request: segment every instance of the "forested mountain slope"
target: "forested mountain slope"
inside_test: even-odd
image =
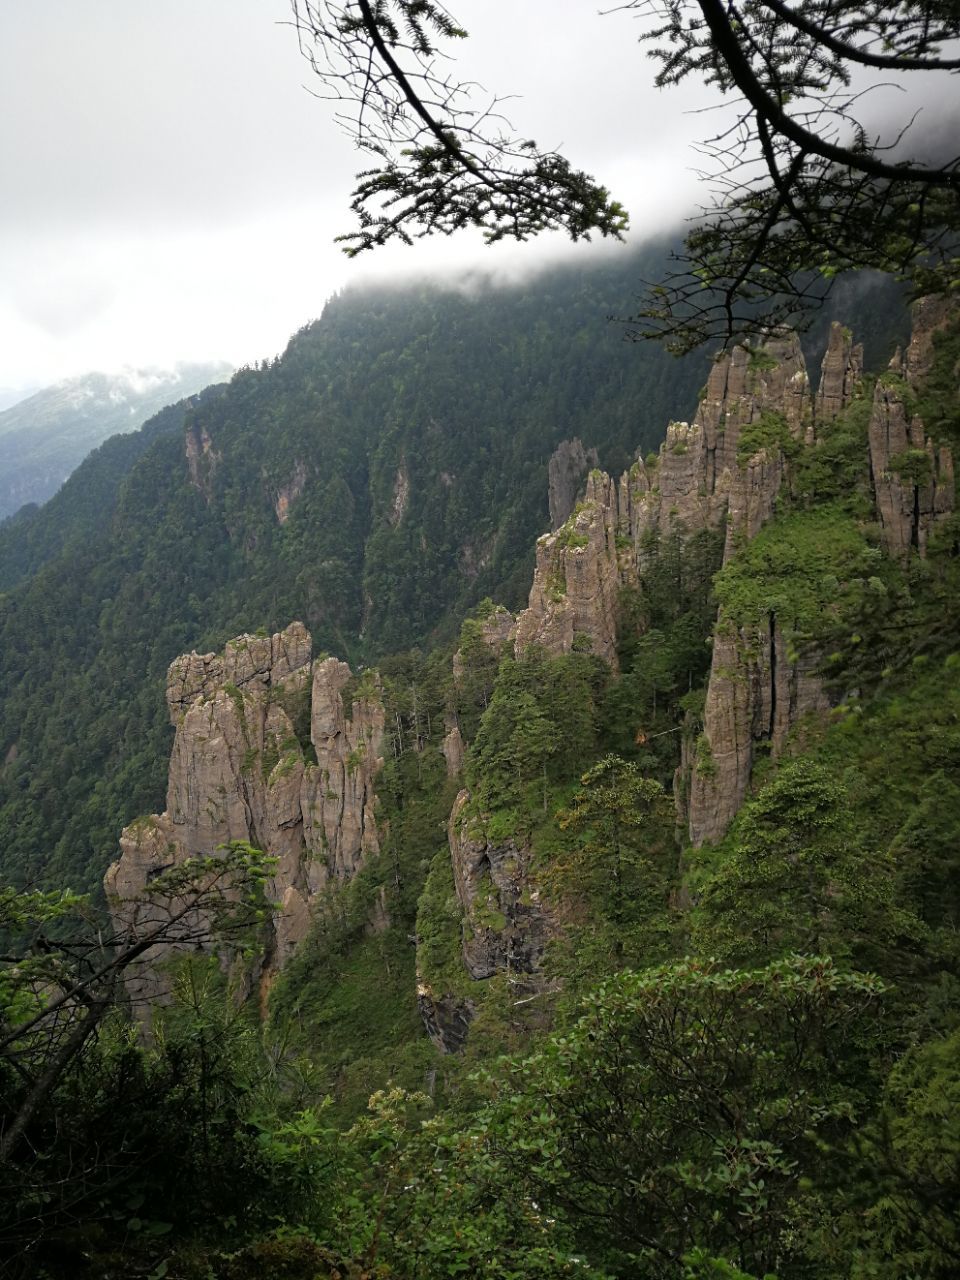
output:
[[[145,370],[116,375],[95,373],[77,377],[37,392],[0,413],[0,521],[27,504],[46,502],[90,451],[116,433],[132,433],[162,408],[227,377],[232,372],[231,365],[220,363],[182,364],[171,370]]]
[[[636,444],[654,446],[673,405],[693,402],[698,371],[653,349],[627,345],[605,318],[628,311],[646,260],[549,273],[521,287],[460,293],[431,287],[350,293],[333,300],[270,367],[241,371],[222,395],[211,395],[188,412],[186,437],[169,413],[126,442],[112,442],[91,458],[52,504],[0,531],[0,581],[10,589],[0,602],[0,762],[0,845],[5,869],[90,885],[98,882],[124,820],[159,803],[169,733],[162,711],[162,677],[171,659],[184,649],[217,645],[241,630],[305,619],[318,645],[355,658],[400,648],[423,638],[491,590],[516,603],[527,588],[532,540],[546,519],[546,461],[560,439],[580,435],[610,465],[624,465]]]
[[[672,843],[696,849],[719,842],[775,764],[822,737],[835,704],[877,707],[902,661],[950,651],[949,624],[931,637],[926,621],[949,590],[954,529],[955,335],[943,310],[920,307],[912,342],[879,381],[863,372],[863,348],[835,324],[818,381],[811,382],[796,335],[778,334],[761,350],[736,349],[714,362],[692,423],[672,423],[660,450],[634,462],[618,483],[594,468],[569,519],[539,541],[529,606],[516,617],[488,603],[462,629],[459,648],[393,658],[358,682],[333,658],[309,663],[310,639],[298,622],[276,635],[232,639],[223,654],[178,658],[167,679],[167,702],[176,733],[165,814],[139,819],[122,836],[123,857],[110,872],[111,895],[135,899],[163,867],[232,840],[248,841],[279,859],[267,897],[280,905],[262,964],[271,978],[289,961],[275,1004],[295,1008],[313,1053],[326,1060],[328,1031],[349,1084],[333,1075],[328,1085],[359,1105],[376,1078],[422,1062],[414,1015],[413,958],[403,941],[415,932],[417,1005],[432,1039],[443,1051],[485,1055],[542,1021],[563,976],[575,983],[628,963],[643,965],[669,956],[688,925],[666,905],[682,895]],[[593,868],[562,830],[608,821],[636,831],[641,844],[618,869],[608,849]],[[510,987],[535,1001],[535,1021],[508,1012]],[[820,764],[797,772],[796,795],[815,794]],[[759,893],[746,863],[735,872],[747,897]],[[407,1020],[385,1017],[384,985]],[[801,905],[781,901],[801,938]],[[579,775],[590,775],[597,792],[574,794]],[[842,875],[859,874],[864,855],[852,856]],[[334,929],[322,904],[335,894]],[[574,801],[566,822],[552,816]]]
[[[36,572],[50,561],[78,552],[90,538],[102,537],[116,510],[123,479],[156,439],[166,434],[182,433],[187,413],[194,406],[221,392],[221,384],[214,384],[200,392],[163,408],[138,430],[112,436],[90,452],[52,498],[41,507],[31,505],[24,507],[0,525],[0,591],[7,591]]]
[[[677,362],[655,346],[627,344],[608,316],[629,314],[643,277],[655,274],[665,249],[653,248],[581,268],[553,269],[513,288],[475,287],[468,293],[432,286],[351,291],[333,300],[272,365],[240,371],[222,394],[213,391],[188,410],[184,436],[171,410],[128,441],[114,441],[90,459],[54,503],[0,530],[0,663],[0,858],[16,875],[96,887],[124,820],[159,805],[169,733],[162,707],[162,676],[173,657],[190,647],[214,648],[241,631],[304,620],[318,647],[361,662],[406,648],[438,631],[451,636],[468,606],[489,594],[515,607],[528,591],[534,537],[547,523],[547,461],[560,440],[578,437],[614,472],[659,442],[669,417],[691,412],[703,373],[700,359]],[[856,289],[877,332],[874,360],[887,352],[904,323],[888,285]]]
[[[163,1032],[138,1048],[117,1016],[65,1068],[42,1108],[1,1053],[14,1218],[0,1242],[26,1243],[60,1277],[84,1250],[108,1274],[330,1277],[669,1280],[949,1280],[956,1266],[958,900],[958,527],[955,458],[960,451],[960,321],[942,302],[917,306],[911,343],[874,375],[849,330],[834,325],[819,378],[789,331],[713,360],[691,416],[617,478],[595,466],[567,517],[536,540],[533,584],[519,613],[483,600],[452,637],[386,656],[359,672],[316,648],[302,622],[232,637],[220,651],[182,654],[166,673],[166,705],[174,732],[165,809],[130,822],[105,882],[115,934],[137,962],[122,970],[134,1011]],[[140,932],[165,918],[212,865],[241,880],[227,914],[247,903],[246,873],[257,873],[241,947],[192,926],[156,945]],[[214,506],[217,438],[195,418],[186,427],[188,475]],[[83,985],[88,998],[65,1024],[79,1033],[118,1005],[117,972]],[[7,898],[14,930],[73,910],[72,902]],[[69,946],[46,934],[34,964],[77,966]],[[19,1066],[48,1063],[42,1036],[28,1035]],[[403,483],[389,490],[388,520],[414,511]],[[29,979],[6,971],[30,1018]]]

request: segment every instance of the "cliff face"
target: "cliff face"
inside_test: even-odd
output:
[[[618,538],[619,520],[616,489],[606,472],[592,471],[588,478],[585,497],[558,531],[543,536],[537,541],[535,574],[527,609],[517,618],[516,651],[518,656],[531,645],[538,645],[551,654],[566,653],[581,646],[617,668],[616,646],[620,591],[630,569],[620,562]]]
[[[657,458],[639,462],[617,483],[596,468],[588,474],[580,501],[550,491],[554,520],[570,505],[565,520],[537,541],[535,572],[527,609],[514,621],[501,611],[483,622],[479,639],[495,649],[513,637],[516,657],[535,645],[554,655],[585,650],[603,659],[615,672],[622,591],[637,585],[661,538],[689,535],[727,523],[727,556],[769,520],[786,473],[780,436],[803,437],[812,421],[812,401],[800,347],[793,334],[776,338],[760,355],[737,348],[715,362],[694,423],[672,423]],[[491,837],[487,818],[475,811],[469,791],[460,791],[449,819],[448,840],[460,922],[462,963],[467,974],[478,984],[500,973],[534,993],[544,989],[543,953],[556,926],[541,900],[527,847],[518,839]],[[719,677],[712,682],[707,714],[718,722],[729,717],[731,740],[742,745],[739,756],[735,749],[718,784],[726,811],[718,810],[720,821],[729,821],[743,797],[749,777],[752,735],[765,734],[779,747],[796,717],[816,695],[787,655],[776,627],[758,651],[748,681],[733,669],[725,685]],[[454,1053],[463,1047],[477,1003],[468,997],[433,990],[421,979],[418,999],[427,1030],[440,1049]],[[832,411],[842,403],[851,351],[839,341],[827,383]],[[465,743],[454,725],[443,743],[450,774],[461,770]],[[731,632],[726,650],[732,668],[745,662],[745,639]],[[569,458],[555,459],[550,472],[568,475],[585,461],[578,449]],[[695,788],[688,797],[694,831],[709,800]],[[753,429],[757,447],[744,449],[745,431]],[[455,683],[463,677],[459,655],[454,660]]]
[[[870,462],[883,545],[888,554],[903,561],[913,549],[923,556],[931,532],[937,521],[953,511],[955,496],[954,472],[952,452],[946,445],[935,446],[919,416],[911,416],[906,402],[908,391],[899,378],[878,384],[875,391],[869,430]]]
[[[789,455],[800,445],[808,446],[862,393],[863,350],[839,324],[833,324],[816,391],[813,395],[798,338],[788,331],[774,335],[760,351],[735,348],[714,362],[693,423],[671,422],[658,455],[636,463],[616,486],[603,472],[590,472],[584,498],[560,528],[540,538],[529,606],[517,619],[517,654],[533,643],[557,654],[584,647],[616,667],[621,589],[634,584],[662,538],[725,526],[724,564],[773,517],[779,496],[790,479]],[[722,837],[746,794],[756,751],[780,752],[791,730],[807,715],[828,707],[814,654],[797,655],[785,644],[778,619],[772,614],[743,629],[719,617],[701,741],[683,805],[693,844]],[[933,525],[954,508],[954,467],[950,449],[934,442],[908,407],[914,390],[933,366],[936,334],[948,325],[952,310],[942,302],[924,300],[914,308],[914,334],[905,356],[876,388],[869,431],[870,463],[883,546],[902,560],[913,549],[923,555]]]
[[[134,823],[121,834],[121,857],[108,870],[104,884],[117,928],[136,928],[139,896],[153,876],[192,857],[210,855],[230,841],[246,841],[278,860],[265,889],[268,900],[279,904],[270,924],[264,963],[267,974],[281,966],[309,928],[312,900],[330,883],[348,880],[377,849],[374,779],[380,767],[384,718],[377,680],[367,680],[347,709],[343,696],[351,675],[347,665],[332,659],[310,664],[311,638],[301,623],[272,636],[242,636],[230,642],[222,654],[189,654],[174,661],[168,675],[167,702],[176,732],[170,764],[166,812]],[[154,963],[140,978],[140,994],[147,998],[160,992],[164,979]]]
[[[834,323],[831,327],[827,350],[822,363],[820,383],[814,406],[814,417],[816,422],[821,423],[833,420],[848,405],[858,392],[863,379],[863,344],[854,344],[849,331]]]
[[[898,351],[886,376],[879,381],[875,391],[869,431],[870,465],[884,549],[893,557],[904,561],[912,550],[924,555],[930,534],[937,522],[955,510],[954,460],[950,448],[932,438],[925,423],[911,410],[915,394],[934,366],[936,337],[956,318],[956,307],[943,298],[920,299],[914,306],[912,339],[902,360]],[[960,370],[953,369],[953,377],[960,390]]]
[[[459,937],[457,962],[470,983],[442,978],[428,981],[430,967],[418,948],[417,995],[419,1011],[428,1035],[441,1053],[460,1053],[465,1046],[472,1022],[482,1002],[485,981],[500,975],[505,978],[514,1003],[523,1005],[554,988],[543,973],[544,948],[556,928],[550,912],[541,899],[535,876],[531,872],[532,851],[522,839],[490,834],[488,816],[476,812],[469,791],[462,789],[456,797],[448,823],[447,834]],[[538,1009],[530,1007],[523,1016],[532,1025],[538,1022]]]
[[[741,628],[721,613],[714,632],[711,667],[704,712],[703,731],[691,760],[684,808],[690,842],[696,846],[722,838],[746,796],[757,753],[762,750],[778,757],[790,733],[805,716],[828,709],[829,701],[817,673],[818,655],[794,653],[785,640],[775,612]],[[728,498],[724,564],[772,518],[781,489],[790,476],[785,448],[790,440],[812,445],[820,429],[839,415],[861,391],[863,352],[847,331],[834,323],[823,362],[817,395],[812,398],[800,345],[783,338],[777,346],[783,363],[767,374],[759,394],[753,392],[749,419],[739,430],[740,446],[733,458],[725,457],[726,469],[721,485]],[[755,438],[763,443],[754,451],[742,428],[756,422],[766,427]]]
[[[555,654],[583,647],[615,666],[621,589],[636,582],[638,573],[660,539],[672,534],[689,535],[727,522],[728,555],[733,553],[738,538],[752,536],[770,516],[783,478],[782,450],[775,443],[744,448],[745,431],[751,428],[758,443],[782,430],[802,438],[812,421],[810,388],[797,335],[787,333],[774,337],[759,354],[738,346],[715,361],[693,423],[672,422],[657,457],[639,461],[615,484],[607,474],[594,469],[588,476],[584,497],[559,529],[538,539],[534,580],[527,609],[517,618],[517,654],[534,643]],[[847,369],[851,353],[837,350],[832,360]],[[841,403],[843,392],[833,387],[837,375],[832,375],[831,403]]]
[[[765,748],[776,758],[790,733],[807,716],[827,709],[829,702],[818,672],[817,653],[792,654],[774,612],[748,628],[738,628],[721,615],[715,632],[712,665],[704,717],[704,731],[689,782],[689,838],[694,845],[722,838],[745,797],[757,751]],[[930,439],[923,422],[908,407],[933,363],[934,335],[947,325],[952,310],[940,301],[923,300],[915,306],[913,336],[905,359],[895,356],[890,372],[878,381],[873,395],[868,434],[869,461],[882,544],[889,555],[904,561],[912,550],[923,556],[933,526],[954,509],[954,469],[951,449]],[[739,540],[753,537],[773,512],[773,501],[789,469],[781,450],[763,450],[740,467],[731,489],[725,561],[734,553]],[[793,419],[791,431],[800,426],[807,444],[857,396],[862,382],[862,350],[840,326],[834,324],[810,418]]]
[[[463,916],[463,962],[472,979],[485,979],[502,970],[529,975],[538,969],[550,928],[548,918],[528,877],[529,850],[512,839],[489,839],[481,819],[468,817],[469,791],[460,791],[450,816],[448,835],[456,890]]]
[[[347,665],[332,657],[312,664],[310,635],[297,622],[275,636],[241,636],[219,654],[185,655],[170,667],[166,697],[176,731],[165,813],[134,823],[122,835],[120,860],[107,872],[107,889],[116,923],[135,929],[138,896],[158,872],[235,840],[250,842],[278,860],[266,895],[279,905],[271,920],[264,963],[267,978],[280,967],[309,928],[314,901],[327,886],[348,882],[378,848],[375,784],[384,732],[384,711],[377,677],[366,675],[352,697],[353,678]],[[617,672],[622,592],[641,584],[662,540],[724,529],[723,564],[733,563],[787,500],[799,502],[798,454],[831,440],[829,425],[863,393],[863,354],[848,332],[834,325],[814,395],[796,335],[779,333],[759,352],[736,348],[715,361],[693,423],[672,422],[657,456],[637,461],[617,483],[597,468],[587,474],[580,502],[573,499],[590,455],[574,440],[551,461],[551,512],[560,525],[539,539],[529,605],[516,619],[501,607],[472,622],[470,671],[462,652],[453,656],[454,687],[496,663],[506,647],[519,657],[535,645],[552,655],[590,651]],[[788,608],[773,608],[762,594],[755,609],[717,616],[701,734],[686,739],[674,785],[682,831],[694,846],[722,838],[748,794],[757,759],[780,756],[804,719],[830,709],[816,652],[796,650]],[[541,900],[524,840],[490,833],[497,828],[462,789],[450,813],[447,834],[452,882],[446,901],[464,974],[475,984],[505,974],[511,987],[538,994],[544,990],[543,955],[557,924]],[[954,505],[953,458],[915,413],[918,388],[937,358],[935,335],[947,322],[940,308],[919,306],[913,341],[874,391],[866,445],[883,546],[893,556],[923,555],[932,528]],[[434,990],[421,976],[417,996],[425,1028],[443,1052],[462,1050],[481,998],[442,977]],[[449,778],[462,775],[469,745],[451,702],[442,747]],[[161,971],[154,962],[143,979],[148,997],[160,991]],[[390,927],[383,898],[370,929]]]
[[[713,656],[704,712],[704,730],[691,761],[687,815],[689,840],[694,846],[721,838],[737,813],[747,793],[755,757],[762,748],[775,757],[781,753],[788,736],[804,716],[829,709],[829,701],[817,672],[817,654],[791,655],[775,615],[769,615],[759,626],[738,628],[722,616],[714,631]]]
[[[587,473],[598,465],[597,451],[593,448],[585,449],[579,438],[562,441],[551,456],[548,465],[548,500],[551,530],[555,531],[565,523],[573,510]]]

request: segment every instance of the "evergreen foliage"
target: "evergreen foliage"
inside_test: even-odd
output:
[[[121,821],[157,806],[168,738],[158,693],[168,658],[243,629],[306,617],[319,644],[361,659],[345,699],[372,687],[375,656],[385,706],[384,766],[376,780],[380,853],[319,903],[312,932],[273,983],[244,1005],[209,955],[185,956],[149,1043],[131,1031],[95,912],[71,893],[0,889],[0,1098],[12,1155],[0,1163],[2,1260],[12,1276],[261,1280],[560,1280],[944,1280],[958,1270],[960,922],[960,565],[957,520],[942,521],[923,561],[884,557],[867,499],[864,398],[810,443],[789,443],[788,477],[775,518],[721,568],[724,531],[648,540],[622,609],[618,676],[588,652],[514,654],[487,589],[512,602],[527,556],[525,486],[543,483],[545,399],[529,418],[499,416],[530,393],[530,372],[554,329],[496,335],[503,314],[489,297],[472,320],[463,298],[399,293],[382,301],[343,298],[274,365],[247,372],[184,419],[198,448],[196,484],[188,481],[179,426],[161,427],[121,476],[102,536],[81,493],[32,518],[31,575],[0,599],[4,699],[1,831],[7,880],[45,871],[58,884],[96,885]],[[776,762],[759,751],[747,800],[715,848],[683,850],[668,787],[696,750],[717,613],[745,641],[774,616],[794,656],[819,654],[836,708],[799,727]],[[543,912],[544,969],[471,977],[462,960],[472,927],[495,938],[510,926],[487,869],[469,921],[454,879],[446,824],[463,785],[462,820],[481,850],[524,861],[524,909]],[[441,1055],[424,1034],[417,985],[470,1011],[466,1052]],[[954,440],[947,333],[921,399]],[[417,567],[482,527],[492,543],[468,584],[454,552],[432,578]],[[487,333],[490,381],[454,378],[463,333]],[[327,459],[279,524],[274,504],[279,490],[320,445]],[[234,852],[255,873],[243,925],[256,931],[265,916],[262,858],[247,847]],[[613,389],[565,383],[553,391],[582,397],[558,431],[584,420]],[[758,422],[748,448],[784,445],[781,422]],[[455,725],[467,750],[453,777],[442,747]],[[309,712],[303,694],[285,704],[304,746]],[[494,409],[467,444],[469,397]],[[412,316],[424,322],[438,383],[429,377]],[[508,378],[500,337],[523,356]],[[284,768],[281,746],[250,768]],[[513,318],[544,302],[532,287]]]
[[[297,617],[311,629],[316,646],[357,662],[399,652],[439,632],[451,637],[465,610],[488,594],[516,607],[527,589],[532,545],[546,518],[546,461],[560,440],[580,434],[615,472],[627,466],[635,446],[655,446],[672,406],[693,400],[695,370],[651,349],[639,357],[604,320],[630,297],[630,273],[620,264],[554,271],[514,288],[481,287],[471,296],[438,287],[352,292],[330,301],[321,319],[299,332],[278,361],[239,372],[225,390],[211,392],[187,411],[186,425],[197,457],[192,483],[181,430],[183,407],[167,411],[140,433],[107,443],[46,507],[0,532],[0,863],[6,875],[96,891],[124,822],[161,807],[170,737],[161,691],[165,668],[182,651],[219,649],[231,636],[263,626],[275,631]],[[281,525],[277,513],[280,492],[304,482]],[[638,276],[663,253],[656,247],[630,260]]]

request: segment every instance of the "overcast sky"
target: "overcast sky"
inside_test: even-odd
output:
[[[278,352],[292,332],[319,314],[328,295],[354,280],[482,264],[508,276],[551,254],[596,252],[562,242],[486,249],[471,238],[398,246],[348,262],[332,240],[353,227],[348,207],[353,174],[367,161],[333,121],[332,106],[307,92],[312,78],[289,22],[289,0],[0,0],[0,389],[35,387],[80,371],[218,358],[244,364]],[[637,17],[619,11],[600,16],[592,0],[450,0],[454,13],[472,34],[458,49],[464,75],[501,94],[517,93],[508,111],[519,133],[558,150],[602,180],[630,210],[634,240],[674,225],[697,203],[692,143],[718,121],[692,112],[717,101],[711,92],[694,83],[659,93],[652,85],[654,68],[636,42]]]
[[[565,245],[485,250],[473,240],[422,244],[348,262],[331,240],[352,227],[348,206],[351,178],[364,159],[335,126],[330,105],[309,95],[310,69],[299,53],[285,0],[0,0],[0,388],[33,387],[85,370],[211,358],[250,362],[281,350],[290,333],[319,313],[327,296],[352,280],[473,260],[509,272]],[[651,89],[651,68],[635,41],[635,20],[621,13],[602,17],[584,0],[460,0],[454,11],[472,34],[459,53],[464,69],[491,89],[522,94],[508,109],[519,131],[568,154],[574,162],[601,177],[631,210],[635,234],[662,229],[692,202],[687,141],[704,123],[684,114],[685,97]]]

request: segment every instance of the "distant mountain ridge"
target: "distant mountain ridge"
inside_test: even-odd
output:
[[[0,412],[0,520],[11,515],[28,503],[42,503],[51,497],[90,451],[112,435],[135,431],[159,410],[231,375],[232,367],[223,362],[180,363],[171,369],[129,369],[113,375],[96,372],[75,377],[44,389]]]

